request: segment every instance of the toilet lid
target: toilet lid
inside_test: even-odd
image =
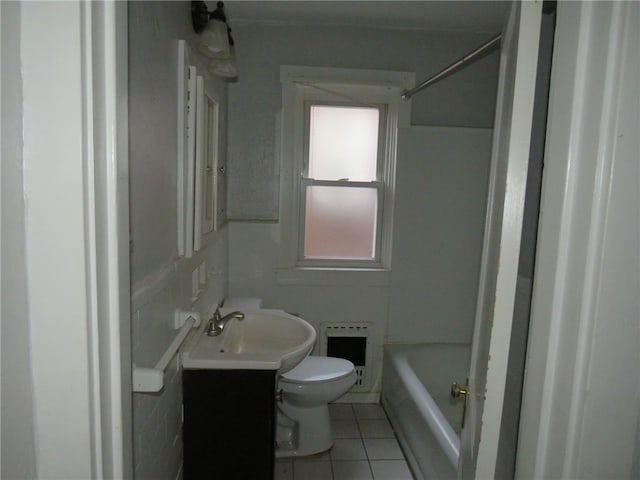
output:
[[[281,375],[284,379],[297,382],[305,382],[329,380],[339,378],[350,374],[354,369],[353,363],[345,359],[330,357],[308,356],[299,364],[296,367]]]

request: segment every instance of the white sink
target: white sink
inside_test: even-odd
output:
[[[222,334],[218,336],[210,337],[206,334],[206,321],[187,343],[183,355],[183,367],[187,369],[245,369],[276,370],[280,374],[290,370],[300,363],[312,350],[316,337],[315,329],[304,320],[280,310],[261,309],[242,312],[246,315],[243,320],[231,320],[226,326]],[[231,311],[220,309],[223,316]]]

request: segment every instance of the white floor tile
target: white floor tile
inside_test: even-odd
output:
[[[353,408],[351,404],[329,404],[329,412],[331,420],[342,420],[355,419]]]
[[[361,439],[336,439],[333,447],[331,451],[331,457],[332,461],[341,460],[366,460],[367,457],[364,446]]]
[[[358,423],[354,420],[332,420],[331,423],[332,434],[334,439],[349,438],[361,438],[359,427],[358,429]]]
[[[334,476],[334,480],[373,480],[373,478],[369,464],[369,462],[365,460],[359,461],[335,461],[332,463]]]
[[[274,480],[293,480],[293,465],[291,461],[276,461],[274,471]]]
[[[389,439],[363,439],[365,446],[367,455],[369,460],[384,460],[405,459],[398,443],[394,438]]]
[[[358,419],[386,419],[386,415],[382,406],[373,404],[353,404],[355,414]]]
[[[370,462],[374,477],[375,480],[413,480],[413,477],[405,461],[403,460],[377,460]]]
[[[293,480],[333,480],[333,475],[331,465],[331,463],[326,461],[310,461],[308,462],[294,462],[293,467]]]
[[[369,404],[330,404],[329,409],[333,434],[335,441],[331,450],[317,455],[276,460],[274,480],[412,480],[412,476],[383,408],[379,405]]]
[[[394,438],[394,433],[390,423],[387,419],[359,419],[358,423],[362,437],[365,438]]]

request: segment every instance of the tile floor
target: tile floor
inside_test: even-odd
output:
[[[412,476],[396,439],[392,428],[382,407],[378,405],[362,404],[330,404],[330,412],[335,443],[330,451],[314,456],[291,459],[276,459],[275,480],[413,480]]]

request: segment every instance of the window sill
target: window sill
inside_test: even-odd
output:
[[[382,268],[347,268],[325,267],[293,267],[295,268],[279,269],[276,272],[277,285],[336,286],[389,286],[391,278],[391,270]]]

